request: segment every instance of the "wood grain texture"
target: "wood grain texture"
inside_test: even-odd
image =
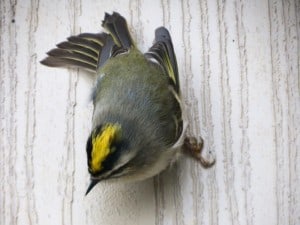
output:
[[[0,225],[94,224],[199,225],[235,224],[239,225],[300,224],[300,81],[300,4],[298,0],[229,0],[203,0],[103,1],[50,0],[14,1],[0,1],[0,190]],[[143,51],[147,50],[153,41],[155,28],[164,25],[170,30],[178,60],[182,93],[189,123],[188,134],[201,137],[205,140],[204,153],[207,157],[216,157],[217,163],[212,169],[204,170],[198,163],[187,157],[183,157],[171,168],[152,179],[138,183],[101,183],[85,198],[84,194],[89,180],[86,163],[85,144],[91,127],[92,105],[89,99],[94,78],[85,72],[74,70],[46,68],[39,64],[46,52],[68,36],[82,32],[98,32],[101,28],[101,20],[105,12],[117,11],[126,17],[137,44]]]

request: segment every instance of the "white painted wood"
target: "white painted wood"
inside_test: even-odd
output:
[[[173,1],[169,0],[135,1],[99,1],[51,0],[14,1],[2,0],[0,4],[0,60],[0,214],[0,225],[30,224],[34,225],[63,224],[71,225],[92,224],[125,225],[140,224],[153,225],[182,224],[241,225],[300,224],[300,97],[299,93],[300,55],[300,4],[298,0],[238,0],[234,1],[206,0]],[[155,28],[162,25],[166,26],[172,35],[178,59],[183,98],[187,106],[190,125],[188,132],[197,136],[202,135],[205,141],[205,155],[211,153],[218,161],[212,169],[205,170],[196,162],[189,158],[184,157],[172,168],[153,179],[134,184],[99,184],[86,198],[84,194],[89,180],[86,165],[85,145],[91,126],[92,104],[88,101],[93,78],[86,73],[72,70],[46,68],[39,64],[46,52],[68,36],[82,32],[98,32],[105,11],[110,12],[115,10],[126,17],[139,47],[146,51],[152,43]]]

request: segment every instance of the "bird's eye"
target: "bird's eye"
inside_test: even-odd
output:
[[[115,178],[123,176],[123,175],[128,173],[130,170],[130,168],[128,164],[126,164],[122,166],[113,171],[110,176]]]

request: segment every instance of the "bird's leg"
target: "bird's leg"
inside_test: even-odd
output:
[[[201,155],[203,148],[203,140],[201,137],[198,143],[195,137],[186,137],[184,141],[183,148],[184,152],[185,152],[189,154],[200,162],[200,163],[204,168],[208,168],[212,167],[215,163],[215,159],[212,161],[210,161],[206,159]]]

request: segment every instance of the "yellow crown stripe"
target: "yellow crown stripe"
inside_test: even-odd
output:
[[[92,137],[92,151],[91,168],[93,172],[97,172],[101,171],[103,166],[102,165],[103,161],[114,151],[111,147],[112,143],[118,139],[119,139],[120,135],[121,128],[119,124],[107,124],[102,130],[99,135],[97,135],[94,137]]]

